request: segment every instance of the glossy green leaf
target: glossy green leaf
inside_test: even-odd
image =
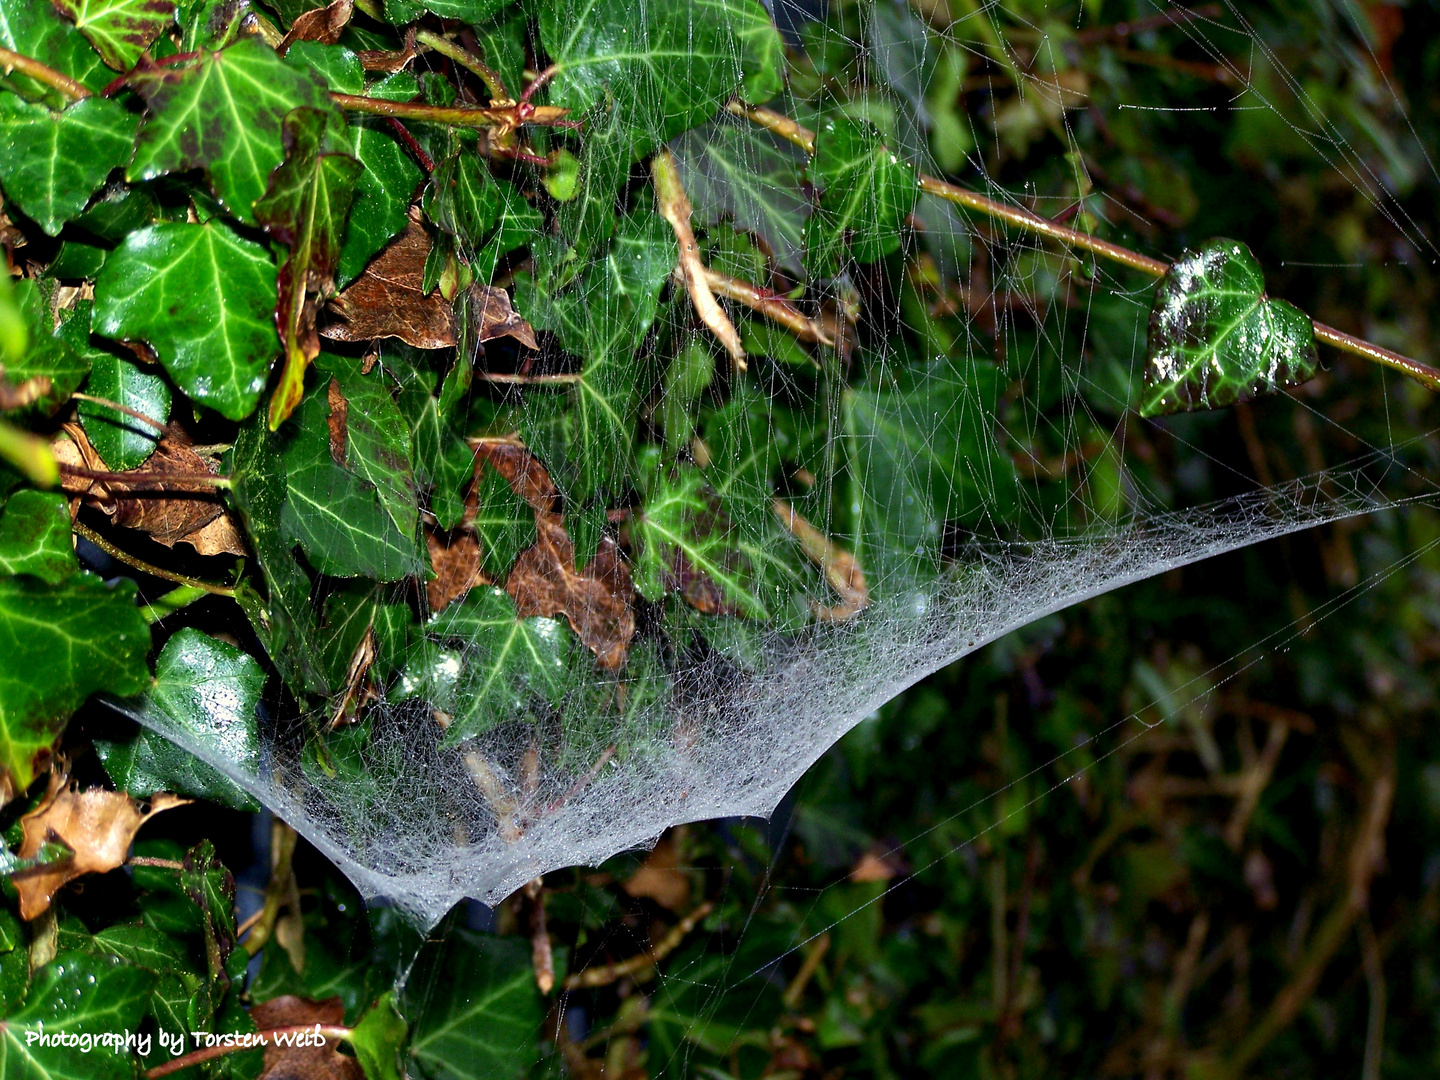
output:
[[[323,650],[329,684],[333,692],[345,688],[353,658],[367,633],[371,634],[374,648],[369,673],[383,683],[403,665],[416,621],[403,593],[360,579],[343,582],[326,598],[322,628]]]
[[[172,25],[177,10],[172,0],[51,0],[60,11],[69,17],[110,67],[118,71],[128,71],[162,32]]]
[[[1319,363],[1312,323],[1295,305],[1265,296],[1263,270],[1246,245],[1218,237],[1182,254],[1168,270],[1157,289],[1151,313],[1141,414],[1145,416],[1223,407],[1303,383],[1316,375]]]
[[[497,182],[492,178],[486,161],[473,151],[461,151],[437,164],[425,193],[422,205],[427,217],[439,227],[457,237],[464,245],[477,246],[495,224],[501,207],[501,198]]]
[[[509,4],[512,0],[419,0],[419,6],[432,13],[445,18],[453,18],[469,23],[479,24],[487,21]]]
[[[698,219],[709,225],[729,219],[737,229],[752,232],[763,241],[779,266],[795,273],[801,270],[805,220],[811,209],[801,190],[801,174],[806,160],[801,150],[756,126],[726,117],[683,134],[673,146],[683,183]]]
[[[115,76],[75,27],[58,13],[53,4],[34,0],[0,0],[0,45],[22,55],[36,59],[94,92],[101,91]],[[44,97],[57,104],[65,99],[49,87],[17,73],[6,78],[31,99]]]
[[[186,626],[171,637],[158,657],[155,679],[145,696],[131,706],[162,730],[164,734],[146,727],[126,743],[97,740],[95,748],[116,786],[139,798],[167,790],[246,810],[259,810],[257,802],[215,769],[166,737],[181,736],[240,769],[258,770],[259,753],[256,710],[266,677],[257,660],[239,649]]]
[[[138,1032],[156,977],[150,972],[127,963],[112,955],[65,951],[37,972],[25,1003],[0,1026],[0,1075],[17,1080],[127,1080],[134,1075],[134,1056],[131,1049],[77,1045],[59,1046],[27,1041],[28,1035],[89,1036],[93,1040],[111,1032],[123,1042],[126,1032]]]
[[[451,718],[440,745],[446,749],[511,720],[523,719],[534,704],[557,705],[571,685],[570,660],[575,647],[572,633],[563,621],[538,617],[518,619],[513,600],[499,588],[476,588],[432,619],[425,627],[427,639],[413,651],[400,682],[400,697],[420,697]]]
[[[997,445],[996,412],[1000,389],[998,371],[987,361],[974,361],[959,370],[943,363],[919,372],[904,387],[877,389],[859,387],[846,391],[842,405],[854,505],[856,552],[868,572],[891,569],[897,559],[935,565],[946,521],[973,524],[981,515],[992,513],[1003,519],[1018,490],[1014,467]]]
[[[473,473],[474,452],[447,418],[434,392],[438,378],[434,371],[413,360],[415,355],[407,346],[392,346],[384,361],[401,386],[398,404],[411,430],[415,474],[418,482],[430,488],[430,509],[441,529],[449,530],[459,522],[464,511],[464,492]]]
[[[308,690],[323,691],[326,687],[319,652],[314,641],[314,618],[310,602],[310,580],[292,555],[291,545],[281,524],[288,493],[288,480],[283,460],[263,418],[258,415],[240,429],[226,466],[232,481],[231,494],[260,568],[266,597],[262,598],[248,583],[236,594],[267,652],[294,694],[301,694]]]
[[[819,205],[808,221],[805,234],[806,264],[815,277],[829,277],[835,272],[847,247],[855,260],[870,263],[900,248],[905,218],[914,206],[918,190],[914,168],[883,144],[877,131],[867,125],[844,117],[831,117],[822,122],[816,134],[816,150],[806,175],[820,193]]]
[[[408,1052],[408,1066],[426,1080],[522,1080],[537,1056],[536,1037],[542,1019],[542,1002],[536,986],[528,941],[517,937],[497,937],[457,931],[424,958],[423,976],[406,984],[425,994],[419,1001],[404,1003],[403,1010],[413,1018],[413,1035]]]
[[[237,3],[233,0],[178,0],[176,20],[180,30],[180,40],[177,47],[180,53],[202,50],[218,50],[233,43],[245,30],[252,11],[247,3]]]
[[[61,244],[55,258],[47,269],[48,276],[61,281],[93,280],[103,266],[108,253],[107,249],[73,240],[64,240]]]
[[[145,97],[149,107],[127,172],[130,180],[144,180],[197,168],[205,169],[216,196],[229,212],[247,223],[254,224],[253,204],[264,194],[272,170],[283,161],[282,122],[290,110],[303,106],[326,111],[333,110],[321,76],[286,64],[273,50],[256,37],[244,37],[218,53],[204,52],[191,64],[156,68],[139,73],[130,84]]]
[[[413,535],[418,525],[418,496],[412,461],[412,434],[379,369],[366,374],[360,360],[323,353],[316,361],[322,372],[333,377],[346,402],[347,433],[343,461],[349,468],[376,488],[382,505],[398,530],[405,535]]]
[[[90,369],[85,321],[91,309],[88,301],[77,301],[72,309],[61,313],[61,326],[53,331],[50,298],[55,282],[32,279],[14,281],[12,292],[15,307],[26,329],[28,348],[18,357],[9,360],[5,366],[6,379],[17,386],[31,379],[47,379],[50,387],[36,399],[31,408],[47,414],[56,411],[79,386]]]
[[[499,205],[493,229],[470,260],[471,269],[476,281],[482,284],[490,283],[501,258],[518,247],[532,243],[539,236],[544,220],[540,212],[533,207],[515,185],[503,179],[495,180],[499,196]]]
[[[758,0],[659,0],[647,6],[645,19],[636,19],[634,6],[624,0],[563,0],[540,7],[540,38],[558,70],[551,84],[551,102],[582,114],[610,95],[629,139],[633,157],[643,156],[675,135],[710,118],[743,84],[747,97],[764,98],[779,91],[779,74],[772,61],[780,53],[778,35]]]
[[[86,571],[51,585],[25,578],[0,578],[0,652],[7,660],[0,668],[0,769],[12,776],[16,790],[23,790],[33,778],[37,756],[49,747],[72,713],[95,690],[127,696],[139,692],[149,679],[145,659],[150,640],[149,629],[136,608],[134,583],[123,579],[113,588]]]
[[[112,170],[128,161],[138,121],[114,100],[98,97],[84,98],[58,113],[39,103],[30,103],[15,95],[0,93],[0,180],[6,196],[50,235],[57,235],[65,223],[78,215]]]
[[[73,549],[71,524],[66,498],[62,494],[23,489],[11,496],[0,513],[0,573],[30,575],[52,585],[58,584],[80,568]]]
[[[164,379],[145,370],[135,362],[102,350],[94,350],[91,355],[91,372],[85,388],[89,394],[115,402],[164,424],[170,418],[171,392]],[[119,471],[138,467],[150,456],[160,439],[160,430],[131,416],[95,402],[79,402],[78,411],[85,434],[110,469]]]
[[[582,501],[597,491],[616,488],[629,468],[643,378],[636,352],[655,319],[660,288],[674,266],[677,255],[673,232],[655,213],[640,209],[624,219],[605,256],[595,261],[577,284],[559,295],[551,295],[528,276],[517,282],[516,305],[536,328],[555,331],[565,349],[583,360],[580,379],[566,399],[548,405],[531,403],[523,426],[528,439],[573,496]]]
[[[408,1030],[407,1024],[396,1010],[392,993],[386,993],[366,1013],[353,1030],[348,1040],[355,1052],[367,1080],[401,1080],[400,1052]]]
[[[328,421],[330,410],[326,386],[320,386],[307,395],[291,420],[294,427],[282,455],[287,471],[288,495],[280,520],[288,541],[298,542],[316,570],[338,577],[367,577],[377,581],[390,581],[423,571],[424,561],[414,533],[402,532],[382,506],[376,486],[332,457]]]
[[[208,224],[158,224],[131,234],[110,256],[95,286],[94,332],[117,339],[149,342],[176,384],[196,402],[211,407],[229,419],[241,419],[254,410],[265,384],[269,365],[280,348],[273,317],[276,290],[276,270],[265,249],[214,221]]]

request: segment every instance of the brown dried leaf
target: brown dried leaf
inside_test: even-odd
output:
[[[93,471],[105,471],[107,467],[79,424],[67,423],[62,426],[62,434],[53,441],[52,450],[60,467],[82,468]],[[81,496],[87,496],[99,501],[100,508],[106,513],[113,515],[114,505],[103,482],[61,471],[61,489],[71,497],[70,504],[72,520],[78,511]]]
[[[426,541],[435,578],[427,582],[427,598],[431,612],[437,613],[472,588],[491,583],[481,569],[482,552],[478,539],[472,532],[458,531],[447,536],[426,529]]]
[[[538,512],[554,512],[559,492],[543,463],[522,444],[509,440],[475,439],[470,441],[476,452],[476,473],[486,461],[496,469],[509,484],[512,490]],[[467,504],[467,516],[473,518],[475,504],[473,490]]]
[[[214,488],[186,479],[218,476],[218,468],[198,453],[180,436],[168,434],[160,440],[150,458],[135,472],[151,476],[158,474],[173,479],[173,487],[148,482],[126,491],[120,474],[108,484],[114,497],[114,520],[116,524],[149,532],[158,543],[170,546],[203,529],[226,512]]]
[[[348,410],[348,403],[337,381],[332,377],[328,389],[328,403],[329,407],[328,422],[330,436],[329,443],[331,457],[337,465],[345,466],[348,432],[347,418]]]
[[[537,541],[519,556],[506,578],[506,589],[516,603],[518,617],[565,615],[578,637],[595,653],[598,665],[610,671],[623,668],[635,630],[634,593],[630,572],[618,545],[610,536],[602,538],[596,555],[582,572],[575,569],[573,543],[564,528],[562,517],[552,512],[536,511]]]
[[[808,558],[819,567],[833,590],[840,596],[842,604],[827,608],[812,600],[812,612],[823,621],[845,621],[869,606],[870,598],[866,577],[855,556],[838,545],[803,517],[786,501],[776,498],[772,500],[772,510],[783,526],[796,537]]]
[[[28,921],[48,910],[54,893],[68,882],[88,873],[104,873],[122,866],[137,830],[153,815],[193,801],[165,792],[151,797],[148,810],[140,810],[144,804],[123,793],[98,789],[80,791],[72,786],[56,791],[51,798],[21,819],[23,839],[18,853],[23,859],[35,856],[44,842],[62,842],[74,852],[73,858],[14,874],[12,879],[19,895],[21,917]]]
[[[313,41],[328,45],[337,44],[353,13],[354,0],[334,0],[329,5],[304,12],[296,17],[277,50],[283,56],[295,41]]]
[[[40,375],[28,377],[18,384],[11,383],[4,375],[4,367],[0,364],[0,412],[16,410],[28,407],[50,392],[52,383],[48,376]]]
[[[181,542],[188,543],[199,555],[210,556],[223,554],[242,555],[247,553],[245,543],[228,511],[201,528],[181,538]]]
[[[512,337],[530,349],[539,350],[531,325],[514,310],[510,295],[505,289],[486,285],[474,285],[469,292],[475,309],[479,316],[479,327],[478,341],[483,342],[506,336]]]
[[[415,48],[415,25],[407,28],[401,49],[397,51],[371,50],[361,50],[356,53],[365,71],[389,74],[403,69],[417,54]]]
[[[689,878],[679,869],[677,845],[669,835],[659,842],[641,867],[621,884],[624,891],[632,897],[646,897],[673,911],[678,912],[689,908],[691,891]]]
[[[357,1060],[337,1052],[338,1039],[329,1036],[321,1046],[282,1046],[269,1039],[264,1049],[262,1080],[363,1080],[363,1072]],[[344,1025],[344,1006],[341,998],[335,997],[321,1001],[314,1001],[291,995],[284,995],[250,1007],[250,1018],[261,1032],[285,1028],[339,1027]]]
[[[422,290],[424,267],[431,248],[430,239],[414,209],[406,229],[368,265],[362,276],[332,300],[327,308],[345,321],[328,323],[320,332],[324,337],[342,341],[363,341],[394,336],[417,348],[436,349],[456,346],[458,339],[453,306],[436,290],[427,296]]]

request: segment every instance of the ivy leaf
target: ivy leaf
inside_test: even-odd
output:
[[[309,578],[294,558],[281,522],[288,491],[287,471],[263,418],[257,416],[239,430],[227,464],[232,481],[231,493],[262,574],[268,598],[264,601],[248,586],[238,591],[237,598],[271,659],[296,695],[309,691],[323,692],[326,688],[322,663],[315,645]]]
[[[527,442],[558,472],[571,496],[584,501],[597,491],[617,488],[628,469],[642,383],[636,352],[656,317],[660,288],[676,262],[674,234],[657,214],[639,209],[624,220],[606,255],[594,262],[578,285],[557,296],[548,295],[528,276],[517,282],[516,303],[534,327],[556,331],[565,350],[585,360],[580,376],[563,407],[531,405],[524,422]]]
[[[283,122],[284,161],[272,172],[266,194],[254,204],[255,218],[268,234],[290,249],[278,276],[279,297],[274,312],[286,349],[285,364],[271,400],[269,421],[272,431],[290,415],[303,393],[304,371],[320,350],[315,324],[317,293],[321,302],[333,291],[344,223],[362,166],[354,157],[322,149],[333,113],[302,107],[291,112]]]
[[[9,359],[5,366],[5,375],[10,382],[18,387],[30,380],[48,380],[48,389],[35,398],[31,408],[48,414],[58,409],[81,383],[90,369],[87,341],[86,317],[90,312],[89,301],[77,301],[74,308],[61,312],[61,325],[52,331],[53,324],[49,299],[56,283],[44,280],[22,279],[13,283],[12,296],[22,322],[26,325],[29,346],[21,356]],[[37,382],[37,390],[45,384]]]
[[[30,575],[52,585],[58,584],[80,568],[72,546],[71,524],[65,495],[22,489],[11,496],[0,515],[0,573]]]
[[[427,218],[441,228],[471,246],[477,246],[495,224],[501,207],[501,196],[497,182],[492,178],[486,161],[473,151],[460,151],[437,164],[422,203]]]
[[[407,207],[423,173],[399,142],[383,117],[351,116],[343,132],[331,131],[332,144],[346,151],[363,165],[343,235],[336,279],[341,288],[357,278],[371,258],[406,227]],[[412,100],[418,93],[418,86],[409,72],[398,72],[366,88],[362,64],[354,52],[342,46],[297,41],[286,54],[286,63],[303,68],[310,67],[324,74],[331,91],[392,100]]]
[[[127,1049],[116,1052],[106,1047],[83,1053],[81,1046],[27,1045],[27,1034],[83,1036],[138,1031],[156,976],[110,955],[82,952],[63,952],[38,971],[25,1003],[0,1026],[0,1073],[16,1080],[127,1080],[134,1075],[134,1057]]]
[[[400,681],[400,698],[420,696],[451,718],[439,747],[445,750],[511,720],[521,718],[535,701],[557,705],[570,687],[570,660],[573,650],[573,637],[563,621],[540,617],[518,619],[512,599],[499,588],[475,588],[426,624],[427,639],[413,652]],[[442,644],[451,641],[462,649],[458,654]]]
[[[533,243],[543,224],[543,217],[510,181],[496,179],[500,201],[494,228],[471,259],[471,269],[477,283],[484,285],[489,283],[501,258],[512,250],[523,245]]]
[[[844,392],[842,409],[856,517],[855,532],[857,553],[866,569],[882,572],[895,567],[896,558],[933,565],[938,556],[945,522],[973,524],[987,512],[1004,521],[1018,491],[1014,467],[997,445],[994,432],[1000,382],[998,370],[986,361],[973,361],[962,371],[943,363],[917,373],[909,383],[896,388],[855,388]]]
[[[1312,323],[1306,315],[1289,302],[1269,298],[1264,291],[1263,269],[1246,245],[1218,237],[1180,255],[1161,280],[1151,312],[1141,415],[1146,416],[1224,407],[1306,382],[1316,374],[1319,362]]]
[[[473,476],[474,453],[448,419],[434,393],[438,378],[434,371],[411,360],[397,347],[385,354],[384,361],[400,385],[399,408],[410,426],[415,474],[418,482],[431,487],[430,508],[441,530],[453,529],[464,513],[464,491]]]
[[[382,505],[398,530],[405,535],[413,535],[418,525],[418,496],[411,453],[411,432],[379,371],[364,373],[361,362],[353,358],[322,354],[317,364],[334,379],[345,403],[344,463],[358,475],[376,487]],[[332,397],[331,406],[333,448],[335,403]]]
[[[537,533],[533,511],[512,489],[509,483],[494,468],[486,467],[479,471],[475,486],[475,507],[473,521],[468,513],[466,519],[481,541],[483,566],[492,577],[501,578],[508,572],[521,552],[535,541]]]
[[[333,459],[330,448],[328,387],[320,386],[306,396],[293,419],[295,429],[282,455],[288,478],[288,496],[280,520],[287,539],[299,543],[316,570],[338,577],[366,577],[378,581],[391,581],[424,571],[423,557],[415,536],[400,531],[382,506],[375,486]]]
[[[286,114],[301,106],[327,111],[333,110],[322,78],[314,71],[301,71],[285,63],[274,50],[255,37],[246,37],[218,52],[204,52],[189,65],[148,68],[136,73],[129,82],[147,101],[149,108],[138,135],[127,175],[132,182],[197,168],[205,169],[215,194],[226,210],[248,224],[255,224],[253,205],[264,193],[272,170],[283,161],[282,124]]]
[[[345,581],[325,599],[323,627],[324,656],[330,688],[344,691],[353,660],[367,634],[372,636],[374,650],[369,671],[382,683],[403,666],[415,618],[403,598],[390,595],[391,591],[364,579]]]
[[[801,173],[805,160],[802,150],[756,126],[724,117],[682,135],[673,145],[684,186],[698,218],[710,226],[728,218],[737,229],[752,232],[766,244],[777,265],[792,272],[800,272],[805,220],[811,209],[801,192]]]
[[[94,331],[116,339],[148,341],[177,385],[194,400],[236,421],[252,413],[265,384],[268,366],[280,347],[272,315],[276,290],[276,271],[265,249],[217,223],[200,224],[162,223],[131,234],[110,256],[95,285]]]
[[[528,942],[516,937],[495,937],[457,930],[424,957],[425,978],[408,982],[407,986],[424,989],[424,1002],[405,1000],[403,1010],[414,1019],[414,1033],[408,1052],[409,1064],[426,1080],[522,1080],[537,1056],[536,1038],[542,1018],[542,1003],[535,981]]]
[[[78,30],[59,14],[53,5],[32,0],[0,0],[0,45],[22,55],[38,60],[97,93],[113,79],[113,75]],[[60,97],[53,89],[18,73],[12,73],[6,79],[28,97],[52,99]]]
[[[778,88],[778,68],[762,69],[779,54],[778,35],[758,0],[660,0],[647,6],[645,19],[636,19],[634,6],[626,0],[562,0],[541,6],[539,21],[540,38],[558,70],[551,84],[551,102],[581,115],[611,94],[622,125],[629,138],[632,158],[644,155],[682,131],[708,119],[744,84],[747,96],[761,97]]]
[[[816,150],[808,169],[808,178],[821,193],[818,207],[808,221],[805,236],[806,264],[814,277],[830,277],[835,273],[847,241],[853,257],[861,263],[874,261],[899,249],[904,220],[914,206],[918,190],[914,168],[885,146],[873,127],[844,117],[830,117],[821,124],[816,135]]]
[[[362,1067],[366,1080],[401,1080],[399,1061],[400,1050],[408,1030],[406,1023],[396,1010],[392,993],[387,992],[370,1007],[352,1031],[348,1039]]]
[[[92,573],[81,572],[52,585],[22,577],[0,578],[0,652],[7,660],[0,668],[0,793],[7,798],[27,787],[34,778],[36,765],[74,711],[92,692],[102,690],[124,696],[140,692],[149,680],[145,657],[150,641],[149,629],[135,605],[135,583],[123,578],[113,589]]]
[[[136,797],[145,797],[164,790],[208,799],[236,809],[256,811],[260,805],[221,773],[169,739],[170,735],[201,746],[239,768],[257,769],[260,755],[256,711],[266,677],[258,662],[242,650],[187,626],[173,634],[159,655],[154,683],[134,708],[165,734],[144,727],[130,742],[96,741],[96,750],[116,786]]]
[[[96,349],[91,352],[91,369],[87,385],[88,393],[115,402],[164,424],[170,417],[171,395],[168,384],[160,376],[148,373],[137,364],[107,351]],[[112,408],[84,400],[77,405],[81,423],[87,437],[110,469],[119,471],[137,468],[149,458],[160,440],[160,430]]]
[[[111,68],[120,71],[128,71],[161,33],[175,21],[176,5],[170,0],[52,0],[58,10],[72,19],[76,26]]]
[[[27,102],[13,94],[0,95],[0,179],[6,194],[49,235],[56,236],[64,224],[81,213],[92,195],[100,188],[111,170],[127,162],[135,136],[137,119],[115,101],[97,96],[82,99],[57,114],[43,104]]]

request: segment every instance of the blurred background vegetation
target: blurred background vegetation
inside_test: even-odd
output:
[[[529,978],[540,927],[554,948],[557,988],[534,1004],[536,1021],[498,1074],[594,1077],[1409,1077],[1440,1071],[1440,514],[1416,504],[1341,522],[1181,569],[1034,624],[910,689],[828,751],[771,822],[735,821],[678,827],[654,851],[552,876],[493,911],[459,909],[432,935],[431,964],[474,951],[490,979]],[[1440,4],[1310,0],[1164,9],[1145,0],[1017,1],[985,8],[970,0],[831,7],[823,34],[791,12],[819,80],[891,61],[917,72],[925,122],[918,135],[879,97],[864,107],[903,144],[921,137],[947,174],[1024,194],[1037,211],[1170,256],[1212,235],[1243,238],[1263,261],[1271,290],[1323,320],[1434,364],[1440,135]],[[1432,494],[1440,471],[1435,399],[1391,373],[1330,353],[1327,373],[1293,393],[1225,411],[1145,423],[1124,408],[1137,355],[1132,301],[1072,287],[1089,268],[1031,247],[989,242],[991,226],[976,221],[958,277],[912,275],[900,302],[924,307],[937,336],[971,334],[1044,394],[1056,354],[1089,365],[1075,426],[1023,451],[1041,461],[1124,445],[1111,476],[1118,501],[1132,485],[1192,504],[1404,446],[1401,492]],[[443,998],[468,971],[408,965],[412,943],[383,909],[366,915],[349,885],[301,841],[283,923],[263,949],[252,997],[341,994],[352,1013],[401,973],[413,998]],[[268,820],[213,808],[165,814],[137,850],[171,857],[204,835],[239,874],[242,912],[257,909],[269,876]],[[102,878],[67,899],[72,918],[98,919],[113,896]],[[938,30],[906,53],[887,24]],[[80,736],[115,724],[95,709]]]

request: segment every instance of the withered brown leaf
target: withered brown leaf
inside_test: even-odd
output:
[[[476,475],[484,462],[493,466],[507,482],[515,493],[538,512],[550,512],[555,510],[558,497],[558,490],[543,463],[522,444],[512,439],[477,438],[470,441],[476,453]],[[467,500],[467,517],[473,517],[476,504],[473,489]]]
[[[71,858],[14,874],[12,880],[18,892],[22,919],[31,920],[47,910],[56,891],[68,882],[86,874],[107,872],[122,866],[137,830],[153,815],[193,801],[166,792],[150,797],[148,808],[124,793],[99,789],[81,791],[70,785],[53,792],[43,804],[21,818],[22,842],[18,854],[23,858],[33,858],[45,842],[61,842],[74,853]]]
[[[478,340],[484,342],[506,336],[510,336],[532,350],[538,350],[533,328],[514,308],[509,293],[503,288],[477,284],[471,287],[470,296],[474,311],[479,315],[479,325]]]
[[[422,291],[424,268],[432,245],[415,209],[405,229],[367,267],[360,277],[331,301],[327,310],[340,316],[343,321],[329,323],[320,330],[322,336],[339,341],[363,341],[388,337],[396,337],[415,347],[433,349],[453,347],[458,343],[456,321],[452,305],[435,289],[428,296]]]
[[[296,16],[290,28],[277,51],[283,56],[296,41],[312,41],[331,46],[338,42],[353,14],[354,0],[334,0],[329,5],[306,11]]]
[[[363,1080],[363,1072],[357,1060],[337,1051],[338,1038],[327,1037],[321,1046],[286,1046],[269,1039],[264,1047],[261,1080]],[[250,1007],[250,1016],[257,1029],[262,1032],[288,1028],[331,1028],[344,1026],[345,1012],[342,999],[338,996],[321,1001],[314,1001],[291,995],[284,995]]]
[[[329,411],[328,418],[330,454],[335,463],[341,466],[345,465],[348,434],[348,402],[336,379],[331,378],[328,388],[328,399]]]
[[[594,653],[601,668],[617,670],[624,665],[635,630],[634,591],[630,571],[617,543],[609,536],[603,537],[592,561],[580,572],[575,568],[573,543],[564,527],[560,514],[538,510],[535,515],[538,535],[537,542],[520,554],[506,579],[506,589],[516,604],[518,617],[565,615],[577,635]]]
[[[482,551],[478,539],[472,531],[459,530],[447,535],[426,529],[426,540],[432,568],[436,576],[426,584],[428,602],[431,611],[437,613],[472,588],[491,583],[481,569]]]

